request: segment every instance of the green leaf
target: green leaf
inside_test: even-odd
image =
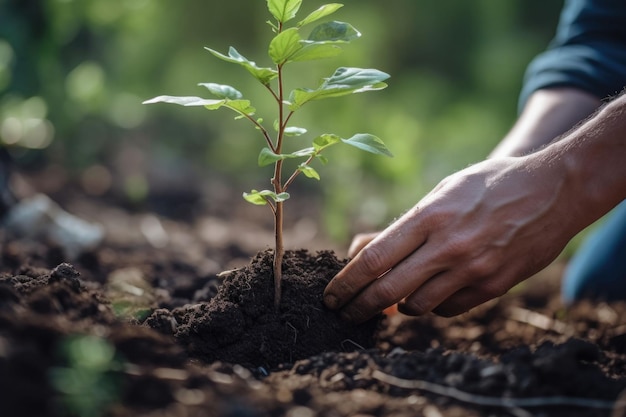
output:
[[[267,200],[260,192],[256,190],[253,190],[249,193],[244,192],[243,194],[243,198],[247,201],[253,204],[258,205],[265,205],[267,204]]]
[[[243,116],[250,116],[255,113],[256,109],[250,105],[250,100],[234,100],[224,99],[220,100],[210,99],[205,99],[198,97],[161,96],[159,96],[143,102],[143,104],[164,103],[170,103],[185,106],[202,106],[209,110],[216,110],[222,107],[228,108],[238,113]]]
[[[199,97],[187,96],[182,97],[178,96],[174,96],[162,95],[143,102],[142,104],[166,103],[177,104],[183,106],[219,106],[215,108],[221,107],[225,102],[227,100],[204,99]]]
[[[333,13],[343,6],[343,4],[336,3],[327,4],[322,6],[313,12],[309,14],[306,18],[298,22],[297,26],[300,27],[318,20],[323,18]]]
[[[252,107],[249,100],[226,100],[223,106],[229,108],[242,115],[251,116],[256,112],[256,108]]]
[[[275,36],[270,43],[268,53],[275,64],[282,64],[298,51],[303,48],[302,44],[299,42],[302,40],[300,36],[297,28],[290,28]]]
[[[388,149],[382,140],[375,136],[370,134],[357,134],[348,139],[341,139],[342,142],[368,152],[375,154],[383,155],[393,157],[393,155]]]
[[[326,165],[328,162],[328,158],[326,156],[319,154],[315,157],[324,165]]]
[[[273,164],[274,163],[285,158],[285,156],[274,153],[270,148],[264,147],[259,154],[258,159],[258,165],[261,167]]]
[[[284,132],[283,132],[285,136],[289,136],[293,137],[300,136],[306,133],[308,129],[297,127],[285,127]],[[274,120],[273,127],[278,133],[280,127],[279,124],[278,120]]]
[[[342,96],[350,94],[372,91],[383,89],[387,86],[383,81],[389,78],[389,75],[381,71],[373,69],[350,68],[342,67],[337,69],[331,77],[325,79],[318,88],[314,90],[303,88],[294,90],[290,93],[289,100],[289,106],[290,110],[294,111],[300,108],[301,106],[310,101]]]
[[[308,129],[297,127],[286,127],[284,131],[285,136],[295,137],[300,136],[306,133]]]
[[[267,0],[267,5],[270,12],[278,22],[283,23],[287,22],[295,17],[302,3],[302,0]]]
[[[214,83],[199,83],[198,85],[206,88],[214,95],[218,97],[228,99],[235,100],[243,98],[243,94],[233,87],[227,85],[223,85]]]
[[[285,192],[278,194],[274,192],[269,190],[264,190],[260,191],[252,189],[250,193],[243,192],[243,198],[247,201],[253,204],[258,205],[263,205],[267,204],[268,197],[276,202],[283,202],[290,198],[289,194]]]
[[[348,42],[361,36],[361,33],[348,23],[335,21],[320,24],[314,28],[308,38],[309,41],[320,42],[330,41],[337,42]]]
[[[322,86],[325,89],[348,89],[352,90],[375,85],[389,78],[389,75],[376,69],[372,69],[350,68],[342,67],[337,69],[331,77],[326,79]]]
[[[308,147],[294,152],[290,154],[288,154],[289,157],[294,158],[307,158],[313,155],[316,155],[317,151],[314,147]]]
[[[290,57],[289,62],[298,62],[329,58],[339,55],[342,51],[341,47],[332,44],[324,43],[312,43],[306,44],[305,42],[304,46]]]
[[[279,31],[279,27],[271,21],[269,20],[265,22],[271,27],[273,32],[276,33],[280,32]]]
[[[264,85],[268,85],[270,81],[278,76],[278,72],[271,68],[262,68],[257,66],[255,62],[249,60],[243,56],[233,47],[229,47],[229,55],[227,56],[207,47],[204,48],[215,56],[227,62],[238,64],[242,66]]]
[[[299,150],[292,153],[286,154],[278,154],[274,153],[270,148],[264,147],[259,154],[258,159],[258,165],[262,167],[269,165],[281,160],[299,158],[307,158],[311,156],[316,154],[316,150],[312,147]]]
[[[340,142],[342,140],[339,136],[332,134],[324,134],[317,137],[313,140],[313,145],[316,151],[320,152],[327,147]]]
[[[298,166],[298,170],[302,172],[306,177],[315,179],[319,180],[321,179],[319,174],[315,169],[310,166],[302,164]]]

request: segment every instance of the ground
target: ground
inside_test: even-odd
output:
[[[329,334],[306,338],[311,321],[330,322],[328,314],[312,319],[303,300],[301,308],[306,320],[291,311],[291,321],[281,319],[287,331],[275,346],[268,332],[253,333],[245,326],[253,319],[215,306],[214,301],[226,283],[231,286],[246,286],[228,278],[247,268],[263,270],[272,232],[248,208],[210,210],[188,217],[151,209],[124,208],[115,202],[72,194],[63,196],[63,206],[88,219],[102,223],[109,233],[101,247],[68,260],[62,249],[48,242],[19,239],[0,231],[0,417],[92,416],[133,417],[164,416],[287,416],[291,417],[400,416],[626,416],[626,411],[616,404],[626,387],[626,303],[581,303],[566,309],[557,298],[562,261],[558,261],[505,296],[452,319],[431,315],[415,318],[391,313],[370,329],[374,340],[343,334],[350,329],[335,327]],[[292,221],[288,240],[296,250],[305,247],[316,262],[332,264],[331,273],[344,262],[341,248],[333,247],[315,227],[304,208],[301,218]],[[201,312],[216,310],[222,317],[237,316],[236,326],[217,319],[219,331],[200,320]],[[259,356],[219,356],[245,338]],[[312,342],[332,335],[333,347],[320,351]],[[260,311],[251,315],[262,321],[272,315],[263,303]],[[319,304],[323,282],[310,291]],[[304,322],[305,330],[296,330],[296,320]],[[239,335],[232,340],[228,334],[232,329]],[[267,352],[282,351],[278,359]]]

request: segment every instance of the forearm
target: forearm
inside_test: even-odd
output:
[[[580,230],[602,216],[626,197],[626,95],[622,95],[604,107],[589,120],[557,142],[530,156],[536,163],[551,166],[563,173],[565,180],[565,187],[572,226]]]
[[[595,96],[574,88],[564,87],[539,90],[532,94],[514,126],[500,143],[491,153],[488,157],[521,156],[536,151],[571,129],[591,114],[601,105],[601,101]]]

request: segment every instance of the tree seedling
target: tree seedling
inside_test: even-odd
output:
[[[292,26],[287,27],[286,23],[294,20],[303,0],[267,0],[267,7],[274,20],[267,22],[275,35],[269,43],[268,54],[273,63],[272,67],[261,67],[241,54],[232,46],[226,55],[209,48],[204,48],[219,59],[243,67],[270,92],[276,104],[273,125],[274,133],[265,127],[263,118],[256,118],[256,108],[233,86],[213,83],[199,83],[217,98],[207,99],[197,97],[159,96],[143,103],[170,103],[186,106],[201,106],[209,110],[214,110],[224,107],[237,113],[236,119],[247,119],[261,134],[265,143],[258,156],[258,166],[273,165],[272,189],[254,190],[243,194],[244,199],[253,204],[269,206],[274,217],[275,243],[273,265],[274,291],[274,303],[277,311],[280,305],[281,291],[282,263],[284,253],[283,232],[284,202],[290,197],[288,190],[299,174],[319,181],[320,175],[311,163],[318,159],[323,165],[328,161],[322,153],[335,144],[342,143],[376,154],[393,156],[380,138],[370,134],[360,133],[348,138],[342,138],[336,134],[326,133],[315,137],[310,146],[288,153],[283,150],[288,137],[298,137],[306,134],[308,130],[288,124],[293,115],[309,102],[364,92],[384,89],[389,75],[376,69],[339,67],[330,77],[324,78],[316,88],[296,88],[287,93],[285,82],[285,70],[288,64],[331,58],[342,52],[341,46],[361,36],[360,32],[348,23],[336,21],[318,23],[344,6],[337,3],[323,5]],[[283,165],[288,158],[301,161],[289,176],[284,174]],[[303,30],[316,22],[305,38]]]

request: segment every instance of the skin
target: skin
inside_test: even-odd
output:
[[[619,96],[586,121],[548,145],[544,145],[592,113],[601,104],[598,99],[582,91],[565,88],[538,91],[532,96],[514,127],[488,159],[447,177],[411,209],[386,229],[375,235],[362,236],[353,242],[354,259],[328,284],[323,299],[329,308],[338,310],[347,321],[362,322],[395,303],[401,312],[411,315],[421,315],[431,312],[445,316],[454,316],[507,292],[511,287],[541,270],[554,260],[573,236],[607,212],[626,197],[626,95]]]

